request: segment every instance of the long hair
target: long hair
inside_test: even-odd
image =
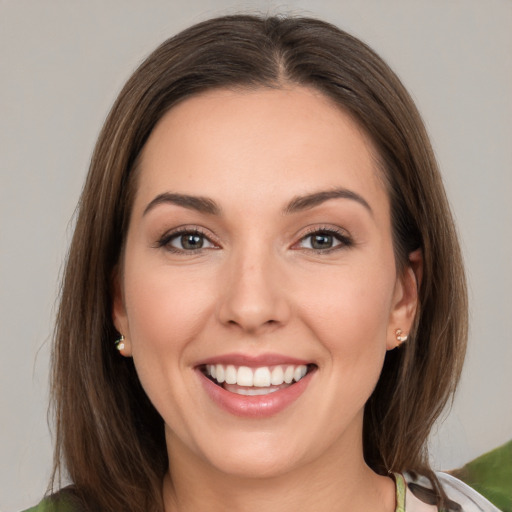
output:
[[[90,510],[162,511],[161,484],[168,465],[163,422],[142,389],[131,360],[120,357],[113,347],[117,334],[112,321],[112,277],[122,251],[137,183],[137,158],[156,124],[177,102],[204,91],[219,88],[278,88],[288,84],[308,86],[322,92],[353,117],[374,142],[390,200],[394,249],[399,270],[406,267],[410,251],[422,249],[424,264],[417,315],[408,343],[387,354],[380,379],[365,408],[363,433],[364,455],[369,466],[379,474],[409,470],[431,475],[426,443],[430,429],[454,391],[461,369],[467,334],[467,295],[460,251],[452,217],[430,143],[417,109],[400,81],[379,56],[359,40],[325,22],[312,19],[237,15],[218,18],[195,25],[163,43],[141,64],[120,93],[99,136],[80,202],[62,287],[53,354],[52,392],[56,425],[55,461],[52,483],[66,471],[77,494]]]

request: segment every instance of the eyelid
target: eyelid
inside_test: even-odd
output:
[[[212,233],[206,231],[203,227],[195,225],[182,225],[166,231],[160,237],[154,245],[155,248],[163,248],[170,252],[180,254],[197,254],[205,250],[219,249],[220,245]],[[197,235],[202,237],[208,241],[214,247],[203,247],[193,250],[180,249],[170,245],[170,242],[174,239],[180,236],[187,235],[185,234]]]
[[[327,253],[347,248],[354,245],[354,241],[348,232],[341,228],[334,226],[321,225],[317,226],[312,226],[307,228],[306,232],[301,234],[299,240],[292,245],[292,249],[298,250],[302,250],[319,254]],[[326,234],[335,238],[339,243],[327,249],[318,249],[303,247],[299,246],[304,240],[316,234]]]

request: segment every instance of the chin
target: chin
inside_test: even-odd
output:
[[[216,461],[215,466],[219,472],[235,478],[250,479],[269,479],[276,478],[290,472],[293,468],[301,466],[301,461],[292,459],[288,457],[261,456],[245,454],[244,456],[225,457],[222,461]]]
[[[276,478],[309,465],[317,458],[321,456],[324,447],[309,436],[295,436],[289,430],[278,433],[269,431],[249,432],[227,432],[223,440],[216,436],[217,441],[214,445],[199,447],[202,456],[221,473],[237,478],[268,479]]]

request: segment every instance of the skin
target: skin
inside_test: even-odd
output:
[[[123,257],[115,286],[113,311],[115,326],[126,338],[125,357],[133,357],[141,383],[165,422],[170,468],[163,485],[166,511],[219,510],[256,511],[337,510],[394,511],[394,484],[390,478],[378,476],[363,462],[362,425],[364,405],[378,381],[386,351],[397,346],[395,329],[408,333],[414,317],[417,300],[416,276],[410,266],[398,276],[392,244],[389,201],[370,141],[352,119],[318,91],[292,86],[286,88],[232,91],[218,90],[187,99],[167,113],[154,129],[141,156],[137,189]],[[230,353],[249,355],[276,353],[309,361],[317,366],[303,394],[282,412],[267,418],[240,418],[218,407],[205,393],[196,369],[198,361]],[[217,215],[162,201],[148,206],[162,193],[185,194],[210,198],[220,207]],[[358,195],[367,205],[350,197],[332,198],[291,214],[283,211],[297,196],[342,189]],[[185,250],[177,237],[166,236],[179,226],[201,230],[204,242],[201,250]],[[311,231],[334,230],[331,249],[324,251],[311,247]],[[410,256],[415,268],[420,268],[418,255]]]

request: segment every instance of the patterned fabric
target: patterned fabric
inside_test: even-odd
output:
[[[499,512],[501,511],[473,489],[454,477],[445,473],[438,472],[436,475],[442,487],[451,503],[448,509],[439,511],[440,512]],[[404,477],[407,484],[407,488],[405,502],[405,512],[437,512],[437,506],[428,503],[429,494],[431,495],[432,487],[428,478],[421,476],[414,476],[406,472]]]

